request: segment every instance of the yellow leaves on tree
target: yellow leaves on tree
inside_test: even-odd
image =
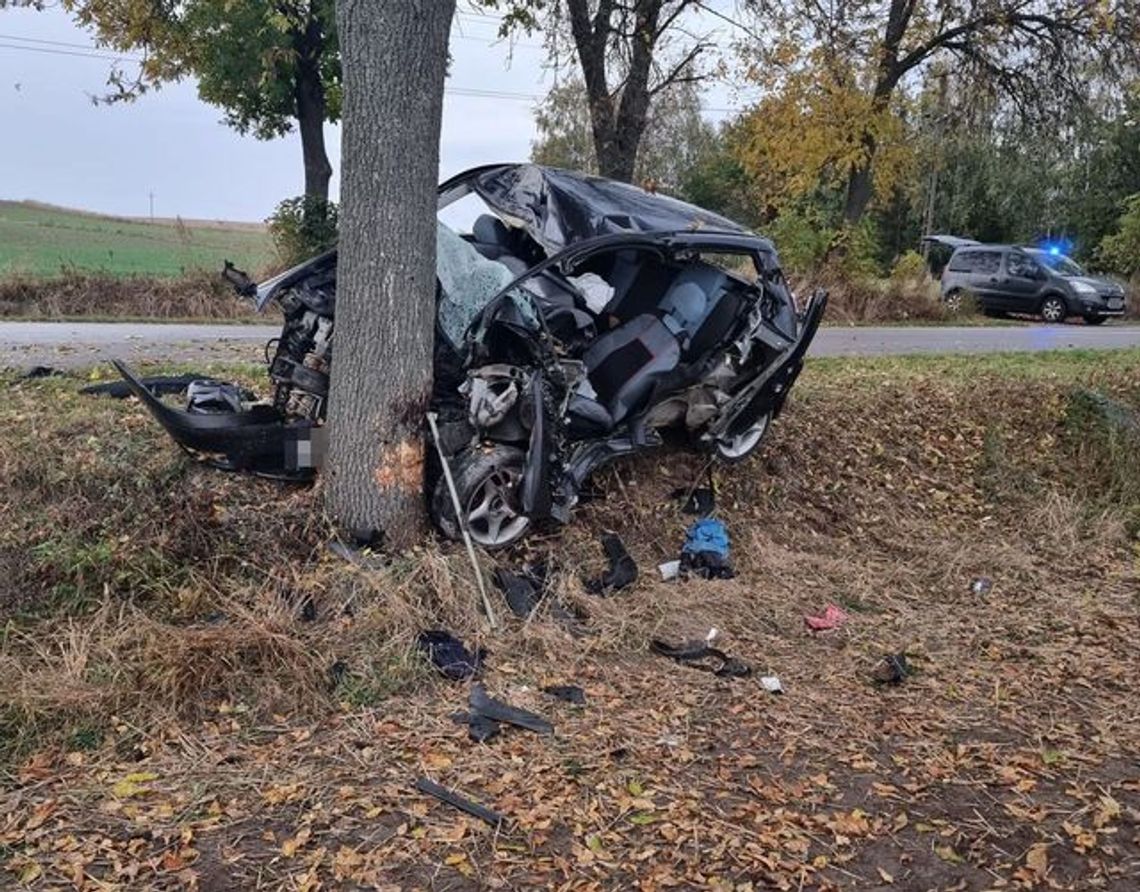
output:
[[[774,88],[743,120],[737,144],[738,160],[759,185],[767,201],[779,208],[822,188],[842,188],[853,171],[873,165],[875,194],[886,195],[912,175],[916,162],[915,152],[905,139],[901,100],[888,101],[874,100],[867,73],[850,67],[840,72],[835,65],[810,56],[805,64],[781,78]]]

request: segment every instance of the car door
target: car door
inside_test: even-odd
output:
[[[979,250],[970,277],[970,290],[975,294],[980,305],[986,309],[1001,309],[1003,296],[1000,287],[1001,261],[1001,250]]]
[[[1038,297],[1043,277],[1038,263],[1022,251],[1010,250],[1004,258],[1005,272],[1002,286],[1006,296],[1002,308],[1010,312],[1032,314],[1037,312],[1039,301]]]

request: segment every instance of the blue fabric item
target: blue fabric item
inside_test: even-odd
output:
[[[728,558],[729,548],[729,536],[726,528],[720,520],[708,518],[695,521],[687,530],[684,544],[682,548],[682,553],[697,554],[705,552],[712,552],[724,558]]]

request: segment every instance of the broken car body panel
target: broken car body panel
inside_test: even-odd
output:
[[[437,318],[432,409],[438,416],[440,443],[459,491],[459,518],[439,473],[428,475],[430,511],[437,527],[454,538],[464,525],[485,548],[510,544],[533,520],[567,520],[583,483],[601,464],[661,443],[668,430],[682,433],[692,445],[734,461],[753,450],[784,403],[823,315],[827,295],[818,292],[799,310],[784,279],[772,242],[700,208],[624,184],[529,164],[478,167],[444,183],[439,190],[440,211],[473,194],[488,208],[463,236],[441,223],[437,235]],[[230,267],[225,276],[260,308],[273,301],[286,318],[269,363],[273,400],[235,412],[207,414],[175,409],[158,400],[122,365],[120,371],[142,401],[178,442],[191,451],[219,458],[221,466],[297,474],[318,465],[322,450],[335,317],[336,257],[335,249],[257,285]]]

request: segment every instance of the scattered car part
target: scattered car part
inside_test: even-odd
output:
[[[424,777],[419,777],[416,782],[415,786],[417,790],[433,797],[463,812],[479,819],[497,828],[505,821],[504,817],[498,813],[484,806],[462,796]]]
[[[427,480],[431,518],[446,536],[460,539],[465,524],[473,541],[487,548],[505,548],[541,521],[567,522],[591,474],[606,463],[661,445],[666,429],[682,430],[697,447],[733,462],[754,451],[783,407],[825,310],[827,294],[817,290],[799,307],[789,290],[772,243],[715,213],[625,184],[530,164],[495,164],[466,171],[438,187],[439,211],[470,195],[482,200],[489,210],[462,236],[441,223],[437,230],[437,315],[432,410],[438,417],[438,446],[454,479],[458,506],[442,480]],[[116,365],[130,387],[181,446],[220,467],[304,477],[320,466],[325,452],[328,385],[334,350],[337,251],[330,251],[259,284],[229,265],[223,275],[260,309],[276,302],[284,316],[281,334],[266,347],[272,394],[265,403],[219,417],[180,412],[146,396],[125,366]]]
[[[497,567],[493,574],[493,579],[504,595],[510,609],[517,617],[525,619],[531,615],[546,595],[547,577],[548,570],[546,564],[527,564],[519,574]]]
[[[601,543],[609,564],[608,568],[600,577],[584,582],[587,592],[600,595],[611,593],[631,585],[638,577],[638,567],[626,549],[620,537],[612,532],[602,535]]]
[[[459,711],[450,716],[456,723],[466,725],[468,729],[468,734],[471,739],[481,743],[491,740],[500,733],[500,727],[498,723],[479,714]]]
[[[883,684],[897,685],[912,673],[912,669],[909,664],[905,653],[887,654],[874,667],[871,674],[873,679],[877,682]]]
[[[35,365],[28,368],[13,379],[12,384],[20,382],[45,378],[63,376],[64,372],[53,367],[41,365]],[[80,392],[87,392],[85,388]]]
[[[535,713],[511,706],[488,695],[482,684],[477,682],[472,685],[469,695],[469,706],[473,712],[485,718],[498,722],[514,725],[539,734],[553,734],[553,727],[551,723]]]
[[[140,378],[139,382],[149,391],[157,396],[184,394],[189,386],[198,381],[217,383],[222,383],[203,375],[191,373],[173,376],[148,376]],[[117,399],[125,399],[133,394],[128,381],[118,380],[85,385],[79,392],[85,395],[102,395]],[[245,400],[252,401],[255,397],[246,390],[242,395]]]
[[[672,659],[685,665],[723,677],[747,677],[753,671],[748,664],[736,658],[730,657],[721,650],[710,645],[709,640],[685,642],[679,645],[674,645],[659,639],[651,639],[649,648],[655,653]]]
[[[472,652],[468,650],[464,643],[445,630],[428,630],[418,636],[417,645],[436,669],[448,679],[458,681],[476,676],[481,670],[486,651],[481,647]]]
[[[572,704],[582,706],[586,705],[586,700],[585,693],[581,687],[573,685],[553,685],[543,687],[542,691],[556,698]]]

